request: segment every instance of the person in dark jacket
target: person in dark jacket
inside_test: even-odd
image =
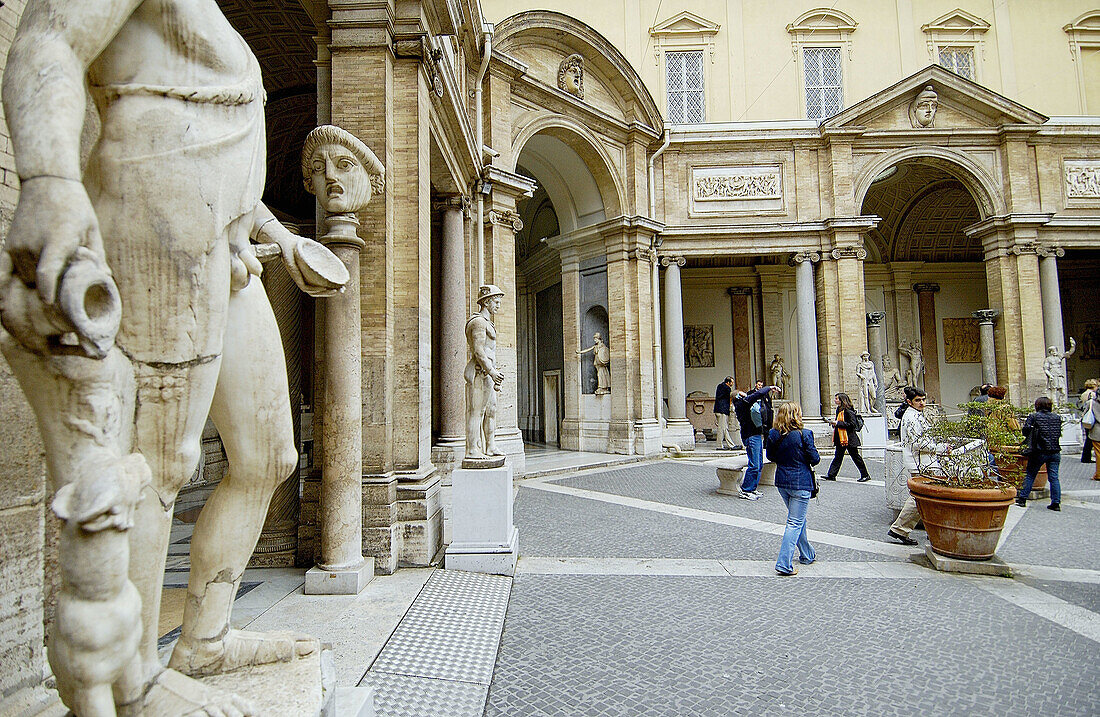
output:
[[[1048,475],[1051,497],[1050,510],[1060,511],[1060,499],[1061,495],[1059,478],[1060,450],[1061,416],[1052,412],[1053,402],[1049,397],[1041,396],[1034,403],[1035,411],[1028,416],[1022,428],[1023,433],[1034,448],[1028,456],[1025,482],[1017,496],[1016,504],[1025,508],[1027,497],[1030,493],[1040,467],[1045,464],[1048,469]]]
[[[716,388],[713,411],[716,417],[717,431],[716,439],[720,442],[719,450],[733,450],[740,447],[735,444],[729,432],[729,425],[731,406],[731,391],[733,384],[733,378],[728,376]]]
[[[756,490],[759,482],[763,461],[764,435],[771,424],[771,404],[769,392],[777,387],[771,386],[763,386],[759,380],[757,386],[750,394],[740,392],[734,402],[734,410],[740,425],[740,435],[748,455],[748,462],[739,492],[739,497],[748,500],[757,500],[761,494]],[[752,406],[760,404],[755,416]]]
[[[797,574],[797,569],[793,564],[794,551],[797,547],[800,564],[812,564],[816,557],[815,550],[806,537],[806,518],[809,502],[814,485],[813,467],[820,463],[820,456],[814,445],[813,433],[803,427],[801,406],[793,402],[781,404],[775,418],[775,427],[768,432],[767,458],[776,464],[775,484],[788,509],[787,520],[775,568],[778,575],[789,576]]]
[[[870,477],[866,466],[859,452],[859,447],[861,443],[858,431],[857,413],[848,395],[842,392],[834,395],[834,403],[837,407],[836,419],[828,421],[833,428],[833,444],[835,448],[835,454],[824,479],[835,481],[843,460],[845,452],[850,455],[860,473],[859,482],[867,482]]]

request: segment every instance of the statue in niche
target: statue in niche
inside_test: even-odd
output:
[[[1047,394],[1056,405],[1067,403],[1067,386],[1065,370],[1063,361],[1074,355],[1076,348],[1076,343],[1073,337],[1069,337],[1070,347],[1067,351],[1060,353],[1055,346],[1049,346],[1043,363],[1043,367],[1047,382]]]
[[[914,128],[928,128],[933,126],[938,106],[938,95],[930,84],[919,93],[910,106],[909,112],[911,123]]]
[[[558,87],[582,100],[584,96],[583,82],[584,72],[584,58],[579,54],[572,54],[563,59],[559,66],[558,75]]]
[[[62,581],[49,655],[63,701],[79,715],[115,715],[255,714],[247,701],[192,679],[316,654],[321,645],[307,635],[248,633],[230,626],[232,603],[263,524],[270,496],[297,465],[283,350],[274,316],[258,276],[263,271],[250,241],[277,246],[299,288],[318,297],[340,290],[330,281],[315,285],[302,265],[340,263],[325,247],[288,231],[260,200],[266,172],[264,94],[258,61],[212,0],[103,0],[97,3],[28,0],[4,73],[3,98],[22,189],[0,264],[0,317],[7,332],[0,345],[34,411],[45,443],[50,482],[57,491],[51,507],[64,523],[58,554]],[[232,468],[207,500],[192,535],[190,576],[181,633],[166,670],[157,656],[159,602],[174,501],[199,461],[201,436],[208,414],[219,430]],[[82,173],[80,151],[86,89],[93,94],[102,130]]]
[[[596,332],[593,336],[593,345],[587,349],[575,351],[577,356],[593,352],[593,365],[596,371],[597,381],[597,386],[594,392],[596,396],[609,394],[611,390],[610,379],[610,354],[608,346],[602,342],[600,333]]]
[[[897,368],[893,366],[892,360],[888,354],[882,355],[883,377],[883,392],[884,400],[894,402],[899,402],[904,400],[904,389],[906,384]]]
[[[789,390],[790,374],[785,367],[782,357],[778,354],[774,354],[772,362],[770,363],[769,370],[771,378],[771,385],[779,387],[781,396],[785,398],[789,398]]]
[[[916,387],[918,386],[918,380],[924,375],[924,364],[922,348],[915,341],[910,341],[907,343],[901,343],[898,349],[900,353],[908,358],[909,365],[905,373],[905,381],[906,385]]]
[[[496,447],[495,440],[497,394],[501,389],[505,376],[495,365],[496,332],[493,320],[501,308],[504,292],[494,285],[480,285],[477,300],[479,311],[468,320],[465,329],[470,358],[465,370],[467,416],[466,421],[466,455],[462,467],[475,467],[476,462],[496,458],[500,460],[490,461],[493,466],[502,465],[504,453]]]
[[[870,359],[870,352],[862,352],[861,360],[856,367],[856,375],[859,381],[859,412],[869,414],[876,413],[875,404],[878,394],[878,381],[874,363]]]

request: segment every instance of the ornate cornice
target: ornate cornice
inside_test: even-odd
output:
[[[686,265],[686,259],[681,256],[674,256],[664,255],[660,257],[660,262],[661,266],[668,267],[674,263],[677,267],[682,267]]]
[[[877,327],[881,326],[883,321],[886,317],[886,313],[882,311],[875,312],[866,312],[866,318],[868,327]]]
[[[993,309],[983,309],[972,312],[972,316],[980,323],[987,323],[992,324],[1000,314],[1000,311]]]
[[[815,251],[806,251],[802,252],[798,252],[793,254],[788,261],[789,266],[794,266],[808,261],[811,263],[818,263],[821,259],[821,254]]]

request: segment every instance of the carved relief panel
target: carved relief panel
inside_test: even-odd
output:
[[[724,214],[770,212],[782,212],[784,207],[782,169],[779,164],[716,167],[692,167],[689,174],[689,192],[690,210],[692,214]]]

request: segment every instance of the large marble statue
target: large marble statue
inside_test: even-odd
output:
[[[1070,349],[1060,354],[1055,346],[1048,347],[1046,356],[1043,363],[1043,367],[1047,382],[1047,394],[1052,400],[1056,406],[1067,402],[1067,384],[1063,361],[1073,355],[1076,349],[1076,343],[1073,337],[1070,337]]]
[[[147,714],[252,715],[250,705],[190,678],[313,655],[318,641],[300,635],[247,633],[230,627],[230,613],[241,577],[260,533],[272,492],[297,465],[281,340],[261,282],[249,280],[262,271],[249,240],[276,245],[302,290],[324,296],[340,287],[313,284],[301,269],[328,250],[287,231],[260,200],[266,174],[264,92],[257,60],[213,0],[28,0],[4,72],[2,96],[22,188],[0,266],[0,316],[8,333],[1,346],[36,414],[45,444],[55,512],[64,522],[59,558],[62,584],[49,654],[62,698],[79,715]],[[205,504],[192,533],[190,575],[180,637],[166,670],[156,656],[160,597],[174,501],[199,461],[201,432],[209,414],[218,428],[232,467]],[[80,151],[86,91],[92,92],[102,128],[82,173]]]
[[[893,366],[892,360],[888,354],[882,355],[883,377],[883,395],[885,401],[903,401],[905,384],[900,373],[897,368]]]
[[[856,367],[856,374],[859,381],[859,412],[868,414],[875,413],[875,403],[878,393],[878,381],[874,364],[870,359],[870,352],[862,352],[861,360]]]
[[[465,370],[467,416],[466,461],[476,461],[505,455],[495,446],[496,410],[496,393],[500,391],[504,376],[495,365],[496,332],[493,320],[500,309],[504,292],[492,284],[479,287],[477,302],[480,310],[468,320],[465,329],[470,358]]]
[[[773,359],[769,367],[771,382],[773,386],[779,387],[781,396],[785,398],[789,398],[789,387],[790,373],[786,370],[783,359],[778,354],[774,354]]]
[[[906,385],[916,387],[918,386],[918,380],[924,375],[924,364],[922,348],[914,340],[907,343],[903,343],[899,345],[899,352],[907,357],[910,362],[905,374],[905,381]]]
[[[597,395],[604,395],[610,393],[611,389],[610,380],[610,355],[609,348],[602,342],[600,333],[596,332],[593,337],[593,345],[586,349],[576,351],[577,356],[593,352],[593,363],[597,376],[597,386],[594,392]]]

